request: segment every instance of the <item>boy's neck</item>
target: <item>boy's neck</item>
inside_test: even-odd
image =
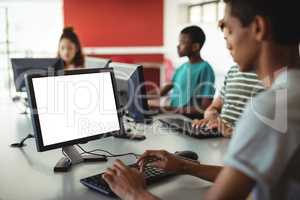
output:
[[[200,54],[198,52],[197,54],[189,56],[188,55],[189,61],[191,64],[197,63],[203,61],[203,60]]]
[[[264,85],[267,87],[271,87],[271,86],[273,82],[284,68],[290,69],[291,68],[300,67],[299,64],[299,59],[300,61],[298,46],[286,46],[284,47],[272,44],[269,44],[262,50],[261,55],[256,66],[258,66],[257,71],[257,73],[259,77],[259,79],[263,80]]]

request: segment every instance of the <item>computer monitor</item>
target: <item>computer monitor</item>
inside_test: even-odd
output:
[[[126,114],[136,122],[140,123],[151,122],[151,111],[149,110],[147,98],[146,88],[146,84],[144,80],[143,66],[142,65],[122,63],[115,62],[111,62],[108,66],[113,68],[116,79],[117,87],[117,92],[121,108],[125,114]]]
[[[121,116],[118,111],[119,108],[118,99],[115,92],[115,80],[112,68],[104,68],[100,69],[89,69],[67,70],[62,74],[55,76],[48,76],[37,74],[27,74],[25,78],[31,113],[32,123],[38,151],[44,151],[62,147],[67,158],[62,158],[55,167],[55,171],[66,171],[67,163],[74,164],[85,161],[98,160],[105,160],[107,157],[83,157],[76,149],[73,145],[121,133],[124,129],[122,123]]]
[[[112,62],[111,59],[105,58],[94,57],[86,56],[85,59],[85,67],[88,68],[103,68],[108,67],[109,63]]]
[[[60,70],[64,70],[64,65],[62,60],[58,58],[11,58],[11,62],[13,71],[14,81],[17,93],[18,92],[24,92],[25,90],[25,86],[24,75],[27,73],[31,73],[48,74],[50,75]]]

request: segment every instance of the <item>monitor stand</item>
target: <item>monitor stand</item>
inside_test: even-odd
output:
[[[127,128],[127,130],[124,126],[122,122],[122,126],[121,130],[123,130],[113,135],[115,138],[119,138],[133,140],[139,140],[137,141],[145,140],[146,138],[146,136],[141,134],[132,133],[132,129],[131,128]],[[122,120],[123,122],[128,123],[136,123],[134,120],[129,117],[125,115],[123,115]]]
[[[62,150],[66,156],[66,157],[61,158],[57,163],[54,168],[54,172],[66,172],[70,169],[72,165],[77,164],[84,162],[90,162],[107,161],[107,159],[105,156],[89,155],[83,155],[78,152],[74,146],[66,146],[68,147],[63,147]]]

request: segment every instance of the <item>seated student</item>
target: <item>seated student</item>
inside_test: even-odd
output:
[[[206,180],[215,182],[204,198],[212,200],[219,199],[226,200],[245,199],[252,190],[255,200],[285,200],[300,199],[300,178],[299,174],[300,152],[300,92],[299,88],[300,66],[300,59],[298,45],[300,40],[299,11],[299,1],[289,0],[284,1],[276,0],[224,0],[226,4],[222,27],[227,45],[234,59],[239,65],[241,71],[250,71],[254,69],[268,90],[256,96],[251,104],[249,103],[237,125],[224,162],[224,167],[203,164],[181,159],[165,151],[148,151],[140,158],[141,170],[149,155],[160,158],[151,164],[167,170],[193,175]],[[113,167],[107,170],[103,177],[115,193],[125,200],[132,200],[136,199],[153,200],[158,198],[146,191],[143,176],[137,171],[129,168],[118,160]]]
[[[240,71],[238,66],[232,66],[229,70],[225,78],[225,80],[218,97],[214,99],[213,103],[205,110],[204,115],[204,119],[198,120],[193,120],[193,126],[198,127],[206,125],[210,128],[218,128],[221,133],[226,137],[230,137],[232,135],[233,129],[237,121],[240,117],[244,110],[245,106],[249,100],[265,89],[262,83],[258,78],[256,72],[244,72]]]
[[[72,27],[65,27],[61,36],[59,40],[58,58],[61,58],[64,62],[64,68],[67,69],[81,68],[84,67],[84,57],[82,51],[80,42],[77,35],[74,31]]]
[[[172,91],[170,98],[170,106],[160,107],[161,111],[172,111],[178,113],[185,114],[185,113],[189,114],[198,113],[200,109],[204,110],[211,104],[214,94],[214,85],[215,77],[214,72],[212,68],[208,62],[203,60],[200,54],[200,50],[201,50],[205,41],[206,37],[203,31],[200,27],[196,26],[190,26],[183,29],[180,34],[179,38],[178,53],[180,57],[188,56],[189,61],[181,65],[176,71],[172,79],[172,82],[165,85],[158,93],[159,96],[163,96],[167,94],[171,89]],[[156,108],[157,105],[150,101],[149,103],[151,108]]]

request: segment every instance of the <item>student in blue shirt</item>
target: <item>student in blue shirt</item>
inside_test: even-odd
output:
[[[158,92],[161,97],[165,95],[172,90],[170,97],[170,106],[159,108],[163,111],[171,111],[182,114],[186,113],[190,113],[190,114],[199,112],[200,110],[204,110],[211,104],[214,94],[215,90],[214,86],[215,78],[214,72],[212,68],[208,62],[202,59],[200,52],[202,48],[205,41],[206,37],[203,31],[200,27],[196,26],[190,26],[183,29],[180,34],[179,38],[178,51],[178,55],[181,57],[188,56],[189,61],[183,64],[176,70],[171,83],[166,84],[162,89]],[[156,107],[153,104],[151,108]]]

